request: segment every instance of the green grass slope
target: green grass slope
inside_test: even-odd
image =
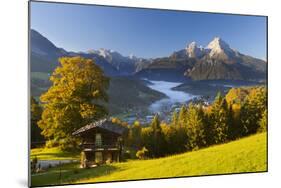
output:
[[[79,160],[80,158],[80,153],[78,152],[69,152],[63,151],[58,147],[54,147],[52,148],[37,148],[31,149],[31,151],[30,158],[32,159],[36,157],[40,160]]]
[[[32,185],[60,184],[94,182],[112,181],[137,179],[160,178],[203,175],[232,173],[249,172],[261,172],[267,170],[266,145],[266,133],[262,133],[225,144],[215,146],[200,150],[158,159],[144,160],[143,161],[137,160],[121,163],[115,163],[90,169],[79,169],[75,171],[75,167],[78,168],[78,164],[69,164],[62,167],[62,179],[59,181],[59,168],[54,168],[47,173],[37,174],[32,176]]]

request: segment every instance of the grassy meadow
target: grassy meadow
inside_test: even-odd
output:
[[[69,152],[63,151],[58,147],[55,147],[51,148],[37,148],[31,149],[31,156],[30,154],[31,159],[35,158],[36,157],[40,160],[79,160],[80,158],[80,153],[78,152]]]
[[[266,133],[261,133],[235,141],[224,144],[214,146],[196,151],[156,159],[142,160],[135,160],[119,163],[114,163],[107,165],[103,165],[95,168],[87,169],[78,169],[79,165],[78,163],[67,164],[60,167],[56,167],[52,168],[47,172],[40,173],[32,175],[32,186],[63,184],[76,183],[99,182],[109,181],[130,180],[138,179],[161,178],[187,176],[191,176],[217,174],[251,172],[262,172],[267,170],[267,152]],[[47,157],[48,154],[41,155]],[[61,170],[61,179],[59,178]]]

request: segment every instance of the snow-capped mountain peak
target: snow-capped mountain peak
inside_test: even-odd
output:
[[[106,58],[111,57],[111,52],[112,54],[111,50],[103,49],[105,48],[101,48],[97,50],[98,54],[103,57]]]
[[[113,61],[111,60],[117,56],[118,58],[122,55],[120,54],[119,53],[115,51],[110,49],[101,48],[96,50],[91,49],[93,50],[88,50],[88,53],[91,54],[96,54],[100,56],[109,61]]]
[[[129,59],[134,60],[138,58],[133,54],[131,54],[127,57],[129,57]]]
[[[208,45],[207,47],[208,49],[217,50],[231,50],[230,46],[224,41],[219,37],[215,37]]]
[[[205,51],[201,46],[201,48],[197,46],[196,41],[195,43],[194,41],[190,43],[186,48],[186,50],[188,57],[195,58],[199,58],[203,56],[205,52]]]
[[[219,57],[223,59],[227,59],[230,55],[231,56],[235,55],[234,49],[233,51],[228,44],[220,38],[219,37],[215,37],[208,45],[207,48],[210,52],[209,51],[209,56],[212,57]]]
[[[197,48],[197,43],[194,41],[192,42],[188,45],[188,48]]]

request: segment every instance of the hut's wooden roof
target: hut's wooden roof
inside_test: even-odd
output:
[[[79,129],[72,133],[72,135],[80,135],[80,134],[92,129],[97,128],[105,129],[106,130],[117,134],[122,135],[126,128],[118,124],[112,123],[113,122],[109,119],[105,118],[98,121],[93,122]]]

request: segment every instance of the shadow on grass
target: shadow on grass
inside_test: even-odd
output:
[[[67,158],[68,159],[74,159],[79,158],[80,154],[80,152],[76,151],[63,151],[65,152],[59,151],[52,151],[46,152],[42,151],[44,152],[39,152],[33,153],[31,154],[31,158],[37,157],[38,159],[45,160],[52,160],[56,159],[55,160]]]
[[[35,156],[39,158],[43,156],[47,156],[51,158],[65,158],[79,156],[79,154],[77,153],[53,153],[49,152],[51,153],[41,153],[34,155],[31,156],[35,157]]]
[[[34,174],[31,177],[31,182],[32,186],[39,186],[54,185],[73,184],[78,181],[81,180],[86,180],[91,178],[91,179],[110,174],[118,169],[117,167],[110,165],[102,165],[97,167],[86,169],[80,169],[79,167],[79,163],[73,163],[69,164],[66,164],[52,168],[51,168],[47,171],[42,173]]]

